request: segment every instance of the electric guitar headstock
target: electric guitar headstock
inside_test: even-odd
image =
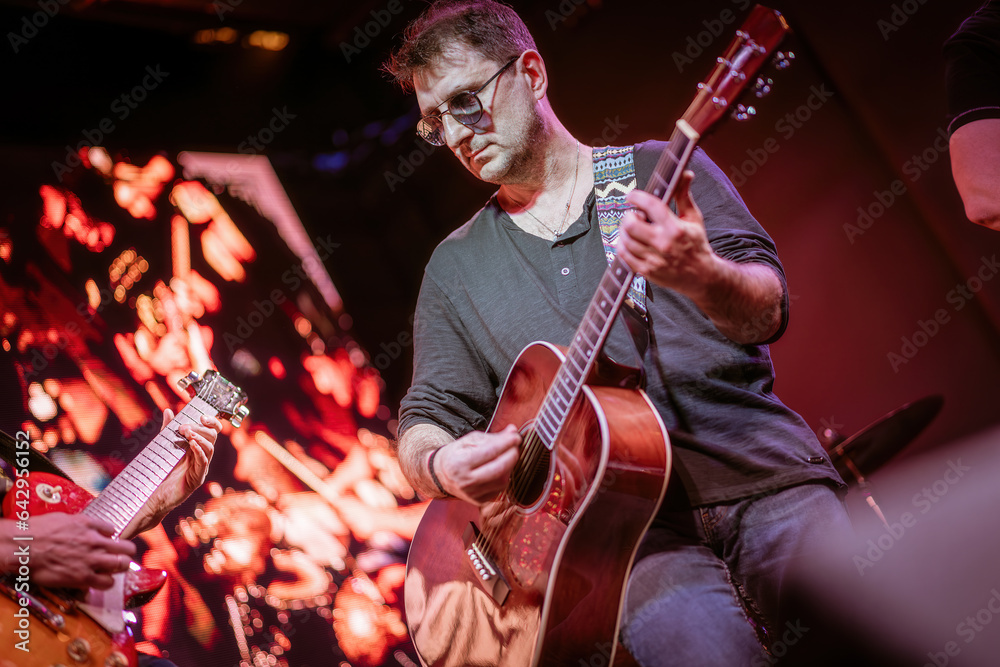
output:
[[[187,390],[192,397],[196,396],[204,401],[217,411],[220,418],[229,420],[235,427],[239,427],[249,411],[245,404],[248,398],[243,389],[232,383],[216,371],[209,369],[200,378],[197,373],[192,372],[178,381],[179,385]]]

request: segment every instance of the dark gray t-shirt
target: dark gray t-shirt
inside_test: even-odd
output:
[[[450,235],[436,248],[426,269],[418,300],[414,329],[414,377],[400,408],[399,433],[420,422],[436,425],[456,437],[486,427],[505,379],[520,350],[537,339],[567,346],[607,266],[592,191],[583,213],[557,241],[544,240],[519,229],[493,198],[468,222]],[[670,432],[675,469],[693,506],[725,502],[815,479],[840,480],[815,436],[803,420],[772,393],[773,370],[767,345],[742,345],[729,340],[688,298],[647,282],[647,301],[651,338],[643,360],[648,393]],[[773,242],[747,210],[738,193],[718,167],[699,148],[689,166],[696,174],[691,193],[703,213],[709,241],[717,254],[735,262],[766,262],[786,282]],[[638,184],[645,185],[666,143],[648,142],[636,145],[635,160]],[[625,327],[618,321],[604,349],[614,359],[628,364],[638,354]],[[787,318],[787,296],[778,335],[783,332]]]

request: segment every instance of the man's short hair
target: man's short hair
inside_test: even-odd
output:
[[[485,57],[498,63],[503,63],[529,49],[536,49],[535,43],[525,24],[511,7],[493,0],[437,0],[405,28],[403,42],[383,65],[383,69],[405,90],[413,91],[413,77],[419,70],[433,66],[436,60],[450,49],[460,45],[471,47]]]

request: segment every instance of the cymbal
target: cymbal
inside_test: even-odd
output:
[[[856,471],[863,475],[869,475],[886,463],[914,439],[939,414],[944,402],[943,396],[931,395],[901,406],[875,421],[857,433],[841,441],[828,451],[834,465],[846,482],[857,479]]]

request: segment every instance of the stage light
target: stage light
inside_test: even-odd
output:
[[[47,185],[42,185],[39,189],[39,193],[43,201],[43,206],[44,212],[40,222],[43,226],[54,229],[60,229],[64,221],[66,213],[66,198],[57,188]]]
[[[37,383],[33,383],[28,387],[29,399],[28,404],[30,412],[40,421],[48,421],[54,418],[58,412],[58,408],[54,400],[44,390],[41,384]]]
[[[232,355],[232,365],[238,370],[249,376],[256,376],[260,374],[262,367],[254,355],[244,348],[240,348]]]
[[[326,344],[314,333],[308,340],[309,347],[313,354],[317,355],[324,354],[326,350]]]
[[[234,43],[238,37],[238,33],[235,29],[228,27],[224,27],[216,30],[210,29],[205,29],[195,32],[192,39],[196,44],[209,44],[217,42],[221,43],[230,44]]]
[[[349,154],[345,151],[340,151],[333,153],[325,153],[316,155],[313,160],[313,167],[318,170],[336,173],[344,169],[349,164],[350,160]]]
[[[97,286],[97,285],[92,278],[85,283],[84,288],[87,292],[87,305],[89,305],[92,310],[97,310],[97,307],[101,305],[101,291]]]
[[[238,37],[238,33],[235,29],[228,27],[224,27],[215,31],[214,37],[215,41],[230,44],[234,43]]]
[[[299,334],[305,339],[312,331],[312,326],[308,319],[301,315],[297,315],[294,321],[294,327]]]
[[[177,207],[186,219],[193,224],[201,224],[209,222],[221,209],[219,202],[201,183],[194,181],[187,181],[176,184],[171,191],[169,198],[170,203]]]
[[[275,31],[255,31],[249,35],[245,41],[245,45],[247,45],[272,51],[279,51],[285,48],[289,41],[289,34]]]
[[[106,177],[111,175],[113,167],[113,161],[106,149],[102,147],[91,147],[87,152],[88,161],[96,171]]]
[[[287,374],[284,366],[280,360],[276,357],[271,357],[268,362],[268,369],[275,378],[280,380],[285,378]]]

